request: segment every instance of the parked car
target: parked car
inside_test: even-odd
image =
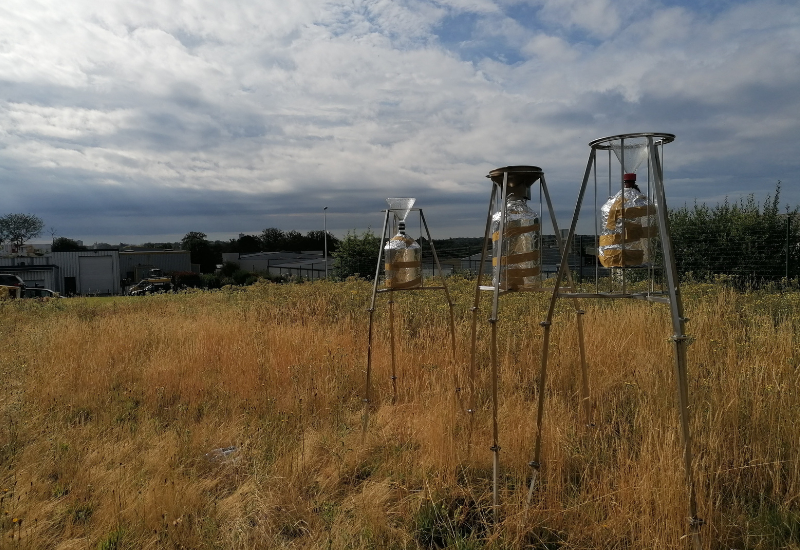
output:
[[[59,293],[48,289],[36,287],[30,288],[25,288],[22,292],[22,298],[60,298]]]
[[[136,285],[129,293],[132,296],[140,296],[148,294],[161,293],[172,291],[172,285],[168,282],[161,282],[159,283],[150,283],[143,286]]]
[[[127,294],[133,296],[142,295],[151,293],[166,292],[172,290],[171,278],[163,274],[162,270],[157,268],[152,268],[146,277],[128,289]]]
[[[4,273],[0,273],[0,295],[6,297],[15,297],[20,296],[22,291],[25,289],[25,285],[22,279],[18,276],[14,274]]]
[[[20,277],[14,274],[4,273],[0,273],[0,286],[11,286],[20,288],[24,289],[26,285]]]

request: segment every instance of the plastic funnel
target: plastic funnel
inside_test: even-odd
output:
[[[646,159],[648,154],[647,139],[643,137],[630,138],[611,144],[610,147],[622,165],[623,169],[623,173],[635,173],[644,160]]]
[[[404,222],[408,214],[415,202],[416,198],[387,198],[386,200],[391,210],[399,222]]]

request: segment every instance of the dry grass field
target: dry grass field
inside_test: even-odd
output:
[[[573,313],[561,303],[553,328],[551,365],[545,413],[542,483],[530,507],[525,506],[534,434],[542,318],[548,296],[529,294],[503,298],[500,325],[500,433],[502,477],[500,522],[492,523],[488,297],[482,303],[474,416],[467,414],[471,281],[452,280],[459,354],[454,363],[449,355],[447,309],[441,292],[405,293],[396,298],[398,397],[392,405],[387,309],[384,295],[375,316],[374,404],[365,438],[361,430],[370,285],[357,281],[287,285],[260,284],[244,289],[133,298],[3,302],[0,311],[0,549],[243,549],[310,548],[674,549],[690,547],[667,306],[639,302],[583,302],[595,426],[586,427],[579,406],[579,369]],[[698,496],[705,549],[800,549],[800,343],[800,293],[737,293],[721,286],[695,285],[683,288],[691,336],[689,373]]]

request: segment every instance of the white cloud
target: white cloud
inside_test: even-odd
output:
[[[169,188],[303,197],[318,190],[342,194],[354,190],[377,194],[400,185],[449,193],[460,187],[459,201],[482,195],[484,171],[497,165],[536,163],[567,180],[582,171],[591,138],[628,131],[668,131],[679,134],[671,167],[685,169],[707,165],[718,172],[727,160],[739,162],[744,151],[797,171],[796,161],[786,160],[785,143],[799,139],[800,8],[779,1],[759,0],[737,4],[714,16],[637,1],[623,4],[602,0],[530,0],[525,17],[513,15],[521,3],[484,0],[382,0],[263,2],[162,1],[148,6],[122,0],[101,3],[9,0],[0,9],[0,172],[6,178],[35,180],[45,173],[72,186],[132,182],[154,194]],[[450,19],[458,44],[450,47],[435,34],[446,17],[464,15]],[[572,202],[571,188],[562,197]],[[472,48],[466,56],[460,42]]]
[[[45,138],[74,139],[88,136],[95,137],[113,134],[130,125],[132,112],[128,110],[114,110],[106,112],[96,110],[66,107],[58,108],[16,103],[8,103],[0,112],[0,126],[6,132],[30,138]]]
[[[563,63],[575,61],[578,57],[579,53],[567,42],[561,38],[544,34],[536,34],[522,49],[523,52],[529,55],[538,57],[549,62]]]
[[[542,6],[541,16],[552,24],[562,26],[567,28],[574,27],[584,30],[596,37],[605,38],[612,36],[620,30],[629,13],[633,12],[641,4],[640,0],[626,0],[626,2],[615,2],[611,0],[539,0],[538,4]]]

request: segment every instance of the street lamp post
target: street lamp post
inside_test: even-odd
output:
[[[328,277],[327,246],[327,231],[326,216],[326,212],[328,207],[327,206],[323,208],[324,230],[324,251],[325,271],[325,275],[326,281]]]

